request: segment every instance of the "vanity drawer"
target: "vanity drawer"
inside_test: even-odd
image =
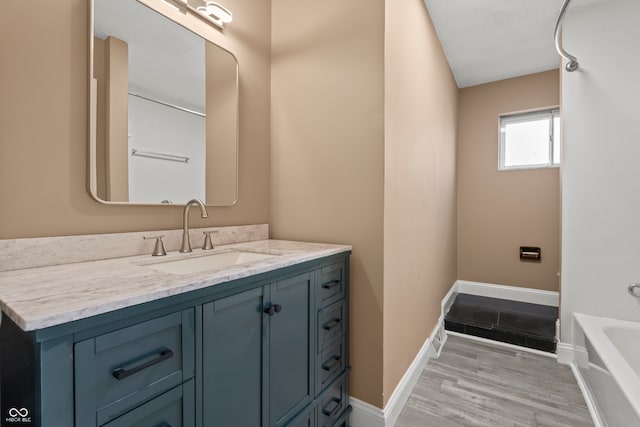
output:
[[[328,390],[320,397],[317,409],[318,425],[320,427],[324,427],[333,426],[336,421],[340,418],[342,414],[348,406],[348,400],[347,385],[348,375],[346,372],[342,377],[332,384]]]
[[[317,350],[319,354],[326,349],[328,345],[335,341],[343,335],[345,326],[344,323],[344,300],[342,300],[318,311],[318,348]]]
[[[77,425],[87,426],[101,425],[136,407],[143,401],[148,400],[180,384],[194,375],[195,334],[194,329],[195,323],[194,308],[144,322],[93,338],[76,343],[74,351],[75,363],[75,393]]]
[[[138,407],[108,423],[101,426],[102,427],[195,427],[195,401],[194,397],[195,391],[193,379],[167,392]]]
[[[345,337],[332,344],[317,356],[316,371],[316,390],[318,394],[320,392],[344,371],[345,367]]]
[[[317,272],[316,283],[317,281],[317,299],[319,308],[323,308],[335,302],[344,298],[345,294],[345,262],[340,262],[320,268]]]

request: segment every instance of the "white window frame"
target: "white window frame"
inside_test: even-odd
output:
[[[503,171],[529,169],[559,168],[561,161],[561,157],[559,163],[553,164],[554,144],[554,119],[560,116],[559,107],[552,107],[543,109],[517,113],[505,114],[499,116],[499,148],[498,171]],[[547,163],[512,166],[504,166],[505,156],[505,141],[504,122],[517,123],[535,120],[540,118],[549,118],[549,159]]]

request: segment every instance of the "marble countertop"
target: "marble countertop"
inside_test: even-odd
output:
[[[163,257],[153,257],[146,255],[35,268],[30,268],[0,272],[0,309],[25,331],[41,329],[159,299],[262,273],[351,250],[351,246],[274,240],[260,240],[249,242],[217,246],[214,250],[206,251],[195,249],[190,255],[171,252]],[[191,257],[205,256],[220,252],[239,249],[256,252],[278,255],[267,259],[191,274],[178,274],[164,273],[153,269],[153,264]]]

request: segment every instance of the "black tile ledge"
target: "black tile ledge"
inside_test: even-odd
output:
[[[558,308],[549,306],[466,294],[458,294],[445,318],[445,329],[452,331],[539,350],[554,353],[556,348],[555,327],[558,316]]]

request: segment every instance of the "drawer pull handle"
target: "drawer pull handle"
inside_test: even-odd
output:
[[[334,318],[334,319],[324,325],[323,328],[324,329],[328,331],[330,331],[333,329],[341,323],[341,319],[337,318]]]
[[[155,358],[149,361],[130,369],[126,369],[120,368],[115,369],[112,374],[117,380],[121,380],[163,361],[172,358],[174,355],[173,351],[169,349],[165,349]]]
[[[334,368],[338,366],[341,359],[341,357],[339,356],[333,355],[335,356],[332,356],[329,362],[324,364],[323,363],[322,369],[329,372],[333,370]]]
[[[336,279],[322,285],[322,288],[327,289],[331,289],[336,286],[340,284],[342,282],[338,279]]]
[[[276,304],[273,306],[276,313],[280,313],[282,310],[282,306],[280,304]]]
[[[339,409],[340,409],[341,405],[341,399],[334,397],[333,397],[331,401],[331,402],[324,407],[322,413],[326,416],[330,417],[336,414]],[[329,409],[328,410],[329,406],[333,403],[334,404],[333,408]]]

